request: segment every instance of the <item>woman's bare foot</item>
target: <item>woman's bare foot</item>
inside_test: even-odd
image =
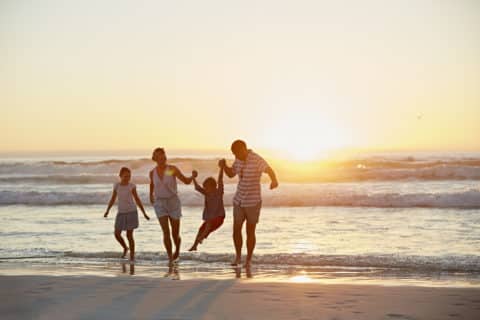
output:
[[[123,253],[121,257],[122,259],[126,258],[126,256],[129,250],[129,248],[124,248],[124,249]]]
[[[193,246],[187,251],[191,251],[189,252],[193,251],[197,251],[197,246],[193,245],[195,246]]]
[[[180,252],[178,251],[180,251],[179,248],[177,248],[174,253],[172,259],[173,257],[173,261],[176,261],[179,257]]]
[[[251,260],[246,260],[246,261],[243,266],[247,269],[249,269],[251,266]]]

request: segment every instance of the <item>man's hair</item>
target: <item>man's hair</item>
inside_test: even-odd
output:
[[[242,140],[236,140],[232,143],[231,148],[231,150],[246,149],[247,149],[247,144]]]
[[[130,169],[126,167],[123,167],[120,169],[119,176],[121,176],[125,173],[131,173],[131,170]]]
[[[158,147],[154,149],[152,153],[152,160],[156,160],[154,158],[156,152],[160,152],[164,154],[165,154],[165,152],[164,148]]]
[[[216,180],[212,177],[209,177],[205,179],[202,185],[203,185],[204,188],[207,188],[208,185],[210,185],[214,187],[215,189],[217,186]]]

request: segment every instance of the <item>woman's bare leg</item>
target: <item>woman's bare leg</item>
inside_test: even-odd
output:
[[[175,260],[179,257],[180,251],[181,242],[181,238],[179,234],[180,230],[180,219],[174,219],[170,217],[169,216],[170,225],[171,223],[172,233],[172,238],[174,242],[175,246],[175,251],[172,258]]]
[[[170,235],[169,220],[168,216],[164,216],[158,219],[163,232],[163,239],[165,248],[169,259],[169,263],[173,261],[172,256],[172,245]]]

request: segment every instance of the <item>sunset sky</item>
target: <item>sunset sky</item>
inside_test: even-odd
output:
[[[0,2],[0,107],[0,152],[29,151],[119,150],[146,149],[159,145],[172,149],[226,149],[234,138],[243,138],[256,148],[282,151],[304,157],[315,156],[323,150],[358,148],[372,150],[451,150],[480,151],[480,2],[474,1],[128,1],[12,1]]]

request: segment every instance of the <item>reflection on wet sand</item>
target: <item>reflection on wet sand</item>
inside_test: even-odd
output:
[[[242,268],[238,266],[236,266],[232,268],[235,274],[235,277],[238,279],[242,278]],[[253,278],[252,268],[249,266],[250,267],[245,267],[245,274],[246,278]]]

